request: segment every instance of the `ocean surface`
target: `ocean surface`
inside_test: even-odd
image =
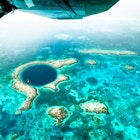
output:
[[[110,21],[103,26],[92,26],[86,28],[82,26],[77,29],[73,28],[59,27],[59,30],[50,32],[48,37],[47,35],[47,28],[45,34],[40,35],[38,39],[31,37],[30,41],[26,36],[28,34],[19,37],[15,35],[5,39],[4,33],[0,38],[1,44],[0,49],[0,140],[10,140],[15,133],[18,140],[140,140],[140,29],[140,22],[133,22],[126,24],[129,21],[124,21],[121,23],[118,21],[114,21],[111,25]],[[13,75],[16,68],[26,63],[33,61],[60,60],[67,59],[69,58],[76,58],[79,62],[72,65],[62,67],[57,72],[68,76],[69,80],[60,83],[57,90],[48,89],[41,86],[36,87],[38,95],[34,100],[30,109],[24,111],[19,115],[15,115],[15,113],[26,99],[25,94],[13,88],[14,80]],[[101,113],[95,113],[87,112],[80,107],[80,104],[88,101],[98,101],[105,104],[108,109],[109,114]],[[54,106],[60,106],[66,108],[68,112],[68,116],[63,120],[61,125],[56,125],[56,120],[47,113],[48,109]],[[126,55],[104,54],[97,53],[86,54],[80,53],[80,50],[93,50],[91,49],[126,51],[131,51],[136,52],[136,55]],[[86,64],[88,60],[96,60],[97,64],[95,65]],[[130,69],[125,66],[131,66]],[[128,26],[122,25],[124,23]]]

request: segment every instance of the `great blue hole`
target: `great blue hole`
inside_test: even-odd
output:
[[[54,81],[55,80],[57,76],[57,72],[56,72],[55,68],[52,67],[48,65],[42,64],[37,64],[29,66],[28,67],[24,69],[21,73],[21,77],[20,75],[22,81],[27,84],[34,86],[42,86]]]

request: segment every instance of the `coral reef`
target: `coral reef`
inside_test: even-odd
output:
[[[18,138],[18,134],[13,134],[11,138],[11,140],[16,140]]]
[[[94,85],[95,85],[99,82],[98,81],[96,78],[92,77],[88,77],[86,80],[89,84]]]
[[[40,61],[35,61],[24,64],[20,66],[15,70],[13,75],[14,81],[14,88],[19,91],[25,94],[27,97],[26,101],[24,102],[20,108],[20,109],[17,110],[15,114],[19,114],[22,113],[23,110],[28,110],[31,106],[34,99],[37,95],[37,89],[25,83],[23,83],[19,77],[21,71],[27,67],[35,64],[45,64],[50,65],[56,68],[60,68],[66,65],[70,65],[76,63],[77,61],[77,59],[73,58],[68,58],[70,59],[56,60]],[[68,80],[68,77],[63,75],[60,75],[53,83],[48,86],[48,87],[53,89],[56,90],[57,88],[56,89],[57,84],[65,80]]]
[[[56,124],[59,125],[61,124],[64,119],[68,116],[68,114],[65,108],[64,107],[60,107],[56,106],[57,107],[53,107],[49,108],[48,113],[49,115],[57,120]]]
[[[85,64],[92,65],[97,65],[98,64],[96,60],[89,60],[85,62],[87,63]]]
[[[87,111],[88,112],[102,113],[108,113],[108,110],[105,104],[95,101],[96,102],[92,101],[88,101],[86,102],[81,104],[81,108]]]
[[[126,65],[125,68],[128,70],[134,70],[134,67],[130,65]]]
[[[29,65],[26,64],[24,65],[23,65],[15,70],[14,75],[14,88],[19,91],[26,94],[27,98],[25,102],[22,104],[21,108],[17,110],[15,114],[17,115],[22,113],[22,110],[28,110],[30,107],[34,98],[37,96],[37,91],[36,89],[32,87],[27,84],[23,83],[19,78],[19,75],[22,70],[27,66]]]
[[[95,49],[89,49],[85,50],[80,50],[79,52],[82,54],[97,54],[110,55],[136,55],[138,54],[134,51],[122,50],[109,50]]]
[[[43,87],[47,88],[51,88],[53,90],[57,90],[57,86],[60,82],[65,81],[69,79],[69,77],[64,75],[62,75],[58,76],[58,77],[55,81],[51,83],[46,85],[46,86]]]
[[[3,87],[1,83],[0,85],[0,89]]]

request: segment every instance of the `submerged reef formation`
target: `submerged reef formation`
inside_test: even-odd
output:
[[[106,105],[100,102],[94,101],[96,102],[92,101],[88,101],[86,102],[81,104],[81,108],[87,111],[88,112],[102,113],[108,113],[108,109],[107,109]]]
[[[1,83],[0,85],[0,89],[3,87]]]
[[[134,70],[134,67],[130,65],[126,65],[125,68],[128,70]]]
[[[64,75],[62,75],[58,76],[58,77],[55,81],[51,83],[46,85],[46,86],[43,87],[48,88],[49,88],[53,90],[57,90],[57,85],[63,81],[65,81],[69,79],[69,77]]]
[[[77,61],[77,59],[73,58],[68,58],[70,59],[56,60],[40,61],[35,61],[24,64],[20,66],[15,70],[13,75],[14,81],[14,88],[19,91],[25,94],[27,97],[26,101],[24,102],[20,108],[16,112],[16,114],[18,114],[22,113],[23,110],[28,110],[31,106],[34,99],[37,95],[37,90],[36,88],[31,86],[26,83],[22,82],[22,81],[19,77],[20,74],[22,70],[29,66],[31,66],[37,64],[44,64],[52,66],[56,68],[60,68],[66,65],[70,65],[76,63]],[[54,83],[50,84],[49,88],[56,89],[57,84],[61,82],[61,81],[68,80],[68,77],[64,75],[62,75],[58,76],[58,77]]]
[[[95,49],[89,49],[85,50],[80,50],[79,52],[82,54],[97,54],[110,55],[136,55],[138,54],[134,51],[122,50],[109,50]]]
[[[97,65],[98,64],[96,60],[89,60],[85,62],[87,63],[85,64],[92,65]]]
[[[57,120],[56,124],[59,125],[61,124],[64,119],[68,116],[68,114],[65,108],[63,107],[55,106],[57,107],[52,107],[48,109],[48,113],[49,115]]]
[[[86,80],[89,84],[94,85],[98,84],[98,80],[96,78],[92,77],[88,77]]]
[[[11,138],[11,140],[16,140],[18,138],[18,134],[13,134]]]

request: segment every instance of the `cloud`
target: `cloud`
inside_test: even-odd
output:
[[[66,41],[71,39],[71,36],[68,34],[56,34],[54,37],[57,39],[61,40],[65,40]]]

